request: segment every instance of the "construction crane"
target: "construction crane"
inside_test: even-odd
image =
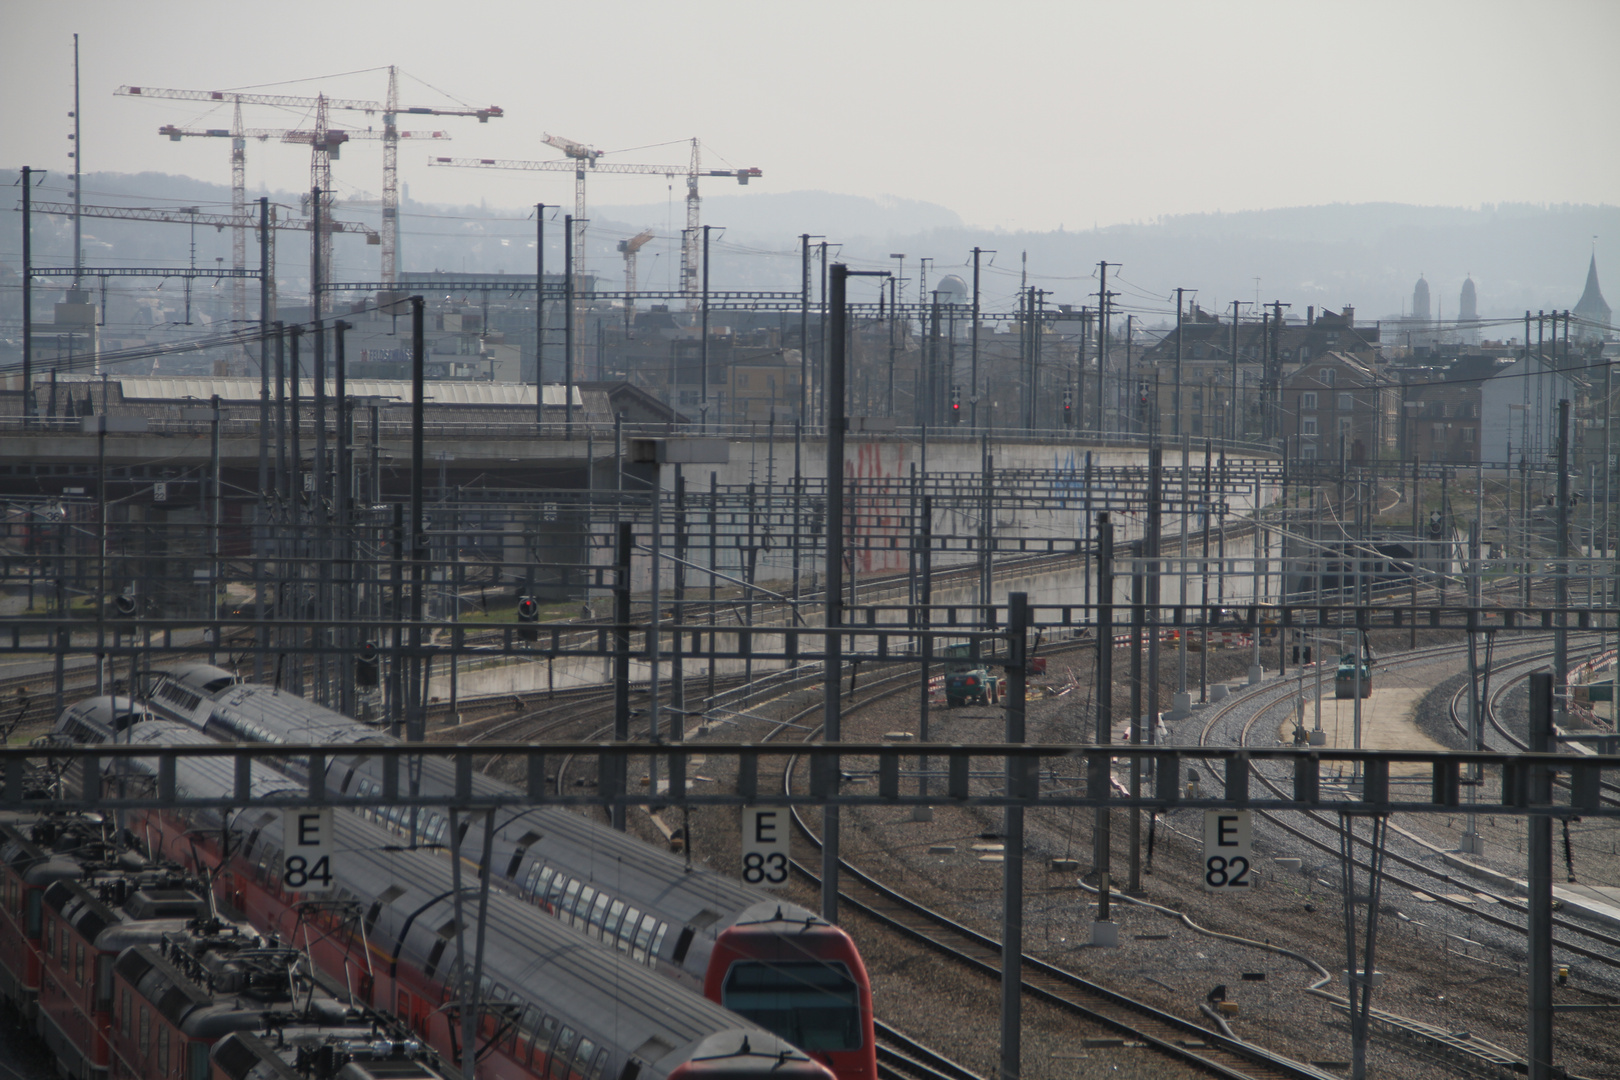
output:
[[[645,230],[630,239],[620,241],[616,249],[622,254],[625,266],[625,329],[627,338],[633,328],[635,308],[635,297],[637,286],[637,252],[655,237],[652,230]]]
[[[571,141],[547,136],[544,140],[554,146],[566,141],[579,149],[565,161],[533,161],[437,157],[430,159],[429,166],[489,168],[536,171],[573,171],[576,178],[576,198],[575,271],[582,270],[585,209],[585,178],[587,171],[605,174],[636,175],[686,176],[688,185],[687,208],[687,226],[682,235],[682,290],[691,295],[698,291],[698,233],[700,225],[699,177],[731,177],[744,185],[763,174],[759,168],[727,170],[702,170],[698,140],[692,140],[692,154],[689,166],[600,163],[601,152]]]
[[[352,130],[327,128],[320,135],[313,129],[286,129],[246,128],[242,126],[240,104],[235,110],[235,121],[231,129],[210,128],[203,129],[164,125],[159,128],[159,134],[177,142],[187,137],[232,138],[232,194],[233,214],[242,217],[245,213],[245,142],[250,139],[314,146],[323,142],[328,160],[339,157],[342,144],[351,140],[387,140],[385,133],[371,130]],[[233,319],[244,320],[246,311],[245,280],[238,278],[233,283]],[[452,135],[444,131],[395,131],[395,138],[417,140],[450,140]],[[240,269],[245,258],[245,231],[241,228],[233,228],[233,262]],[[330,236],[323,245],[323,278],[330,268]],[[386,244],[387,222],[394,219],[385,216],[383,235],[374,234],[368,243]],[[330,212],[330,197],[323,197],[323,212]],[[328,167],[326,184],[330,184]]]
[[[390,65],[386,103],[360,99],[314,97],[223,91],[202,91],[132,86],[119,86],[114,95],[121,96],[231,104],[235,107],[234,131],[242,131],[241,112],[242,104],[317,110],[316,131],[329,131],[323,112],[333,110],[383,114],[383,204],[381,238],[381,279],[388,284],[397,281],[398,180],[397,175],[397,142],[400,137],[396,121],[398,114],[478,118],[480,123],[505,116],[502,107],[471,108],[401,107],[398,103],[398,68]],[[245,137],[232,136],[233,212],[245,214]],[[312,180],[325,179],[311,184],[324,192],[330,190],[329,145],[312,137]],[[245,234],[233,234],[233,251],[239,269],[245,256]]]

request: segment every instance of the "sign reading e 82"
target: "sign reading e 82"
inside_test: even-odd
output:
[[[1209,892],[1252,889],[1251,859],[1252,850],[1251,813],[1247,811],[1207,810],[1204,821],[1204,845],[1203,886]]]
[[[742,813],[742,877],[747,884],[769,887],[776,887],[787,883],[789,859],[789,815],[787,809],[778,807],[744,807]]]

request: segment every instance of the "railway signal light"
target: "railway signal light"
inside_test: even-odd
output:
[[[1073,394],[1071,389],[1065,389],[1063,393],[1063,400],[1062,404],[1064,425],[1068,425],[1072,424],[1073,417],[1072,413],[1073,401],[1072,402]]]
[[[363,642],[356,658],[355,683],[357,687],[374,688],[379,685],[379,656],[376,642],[370,640]]]
[[[538,629],[533,624],[537,623],[539,610],[538,602],[532,596],[524,596],[519,599],[517,607],[517,619],[519,623],[519,636],[522,640],[531,641],[538,641]]]
[[[961,398],[959,385],[951,387],[951,396],[950,405],[952,422],[960,424],[961,418]]]

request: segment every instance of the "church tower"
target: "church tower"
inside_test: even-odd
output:
[[[1476,289],[1470,275],[1465,280],[1461,288],[1458,310],[1458,337],[1464,344],[1477,344],[1478,336],[1477,323],[1478,319]]]
[[[1411,316],[1413,320],[1426,323],[1431,320],[1430,287],[1422,275],[1414,288]]]
[[[1611,333],[1605,328],[1612,324],[1612,310],[1602,296],[1596,268],[1594,251],[1590,263],[1584,290],[1580,300],[1572,310],[1575,317],[1588,324],[1575,327],[1572,334],[1581,340],[1605,340]]]

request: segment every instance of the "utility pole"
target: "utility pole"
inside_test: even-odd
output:
[[[1113,579],[1114,537],[1109,512],[1103,511],[1097,517],[1097,621],[1095,627],[1096,667],[1096,708],[1094,740],[1097,745],[1106,746],[1112,743]],[[1097,914],[1092,931],[1092,944],[1117,944],[1117,928],[1110,920],[1109,902],[1111,858],[1110,812],[1104,804],[1096,807],[1093,829],[1093,868],[1097,878],[1098,900]],[[1099,798],[1107,795],[1110,785],[1108,758],[1102,757],[1092,763],[1087,780],[1088,793]]]
[[[700,431],[706,433],[707,411],[709,407],[708,372],[709,350],[709,296],[710,280],[709,271],[710,261],[709,257],[711,225],[703,224],[702,263],[701,333],[700,352]]]
[[[31,199],[32,177],[36,171],[25,165],[21,170],[22,222],[22,289],[23,409],[25,426],[31,425],[34,412],[32,370],[32,255],[31,232]]]
[[[1123,264],[1110,264],[1105,260],[1098,263],[1100,275],[1098,320],[1099,338],[1098,409],[1099,431],[1106,430],[1105,412],[1106,382],[1106,374],[1108,354],[1108,329],[1109,299],[1112,294],[1107,291],[1106,282],[1107,270],[1110,265],[1118,267]]]
[[[1559,401],[1558,472],[1556,480],[1556,495],[1557,551],[1559,559],[1555,580],[1555,601],[1556,609],[1554,639],[1554,659],[1555,685],[1568,693],[1569,659],[1568,655],[1569,569],[1569,454],[1571,402],[1566,398]]]
[[[565,404],[565,439],[572,439],[574,360],[574,244],[565,241],[564,249],[565,359],[564,364]],[[574,215],[565,215],[565,237],[573,237],[575,225]]]
[[[536,203],[537,234],[536,287],[536,311],[535,376],[536,404],[535,421],[538,428],[543,422],[543,369],[545,332],[544,303],[544,269],[545,263],[544,214],[547,204]]]
[[[1183,306],[1183,294],[1189,290],[1179,287],[1176,290],[1176,305],[1175,382],[1173,406],[1174,412],[1173,434],[1179,438],[1182,434],[1183,351],[1182,340]]]
[[[978,431],[977,407],[980,397],[979,370],[979,336],[981,296],[980,289],[981,256],[985,251],[975,246],[972,250],[973,260],[973,278],[972,323],[970,330],[971,383],[969,396],[970,412],[970,429]]]

